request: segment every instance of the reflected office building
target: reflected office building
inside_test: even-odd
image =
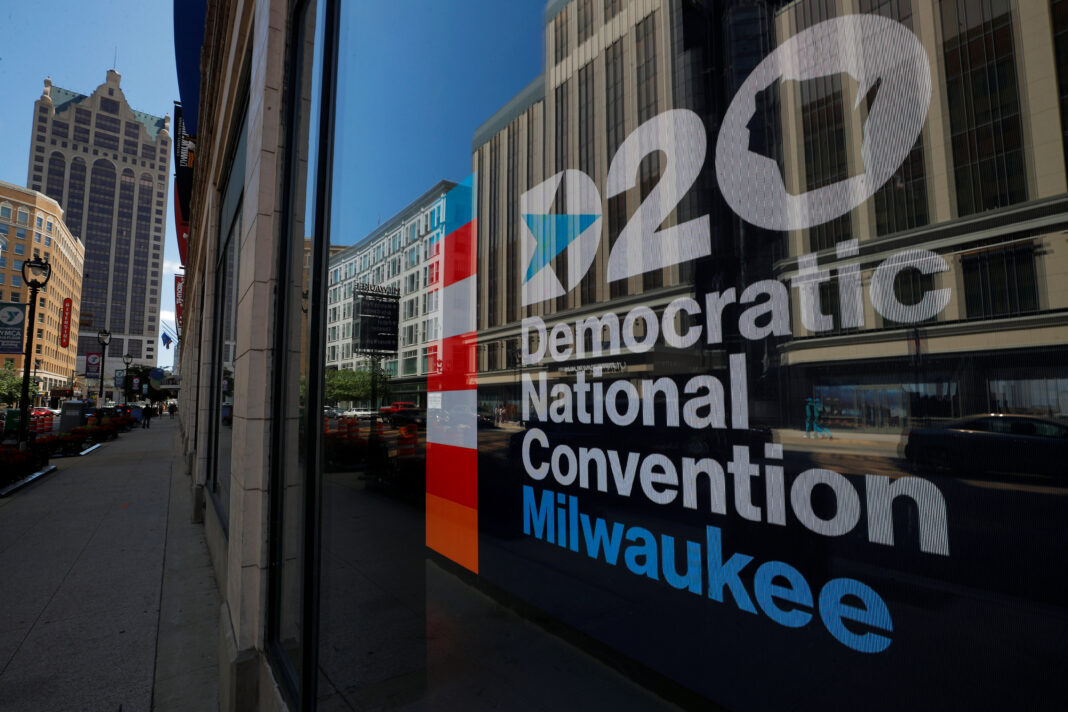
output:
[[[397,348],[380,357],[380,367],[389,380],[388,402],[403,401],[426,407],[426,374],[435,368],[437,354],[433,345],[439,338],[440,311],[432,256],[444,233],[445,194],[456,184],[442,180],[351,247],[332,245],[329,261],[326,368],[361,370],[371,368],[371,357],[359,351],[357,335],[353,332],[359,322],[358,310],[354,309],[360,285],[371,285],[395,290],[400,296]],[[366,402],[358,405],[377,408],[378,404]]]
[[[430,35],[390,4],[269,0],[241,13],[209,3],[200,70],[201,134],[216,137],[194,166],[182,355],[181,445],[220,588],[220,705],[223,709],[896,710],[1068,709],[1064,636],[1068,494],[1068,1],[956,0],[549,0],[532,13],[521,3],[437,3]],[[399,407],[384,424],[337,413],[344,369],[367,369],[367,352],[384,359]],[[407,29],[404,60],[380,62],[376,43],[396,25]],[[440,100],[463,124],[399,125]],[[417,178],[405,156],[451,155],[458,164]],[[395,355],[384,343],[398,299],[400,340]],[[379,201],[405,207],[378,225]],[[365,323],[379,330],[360,354]],[[388,197],[367,197],[398,178]]]

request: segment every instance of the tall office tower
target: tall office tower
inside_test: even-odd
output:
[[[131,109],[121,89],[119,72],[108,70],[105,81],[90,96],[57,87],[46,77],[41,97],[35,102],[27,185],[55,199],[63,209],[65,221],[72,234],[85,244],[78,357],[79,373],[85,373],[85,354],[100,351],[96,333],[105,328],[113,334],[106,357],[115,365],[128,352],[137,364],[156,364],[165,212],[170,156],[169,117],[159,117]]]

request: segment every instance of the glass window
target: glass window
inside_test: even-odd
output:
[[[876,707],[1062,708],[1058,627],[1068,580],[1062,479],[1068,439],[1068,338],[1064,225],[1068,220],[1063,116],[1068,2],[1034,13],[1010,0],[711,2],[556,0],[546,3],[439,3],[431,24],[400,7],[339,3],[337,25],[313,3],[297,4],[286,200],[273,420],[268,648],[286,694],[306,708],[675,709],[674,705],[735,710]],[[456,128],[405,109],[412,97],[440,97],[442,77],[460,77],[476,101],[454,102]],[[220,276],[217,326],[225,329],[226,277]],[[337,29],[337,67],[319,56]],[[419,164],[419,173],[366,169]],[[399,25],[411,51],[395,52]]]

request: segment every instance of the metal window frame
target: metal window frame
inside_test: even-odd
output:
[[[299,675],[280,644],[278,636],[281,611],[284,487],[284,419],[275,416],[271,422],[269,555],[266,634],[267,658],[290,701],[299,711],[316,709],[317,691],[320,562],[321,540],[321,477],[320,473],[322,425],[318,417],[307,416],[320,413],[325,351],[325,330],[328,250],[333,168],[334,112],[338,58],[340,3],[336,0],[297,0],[290,9],[288,38],[289,46],[287,93],[286,143],[281,226],[278,256],[278,285],[289,285],[291,249],[303,248],[303,237],[291,234],[294,183],[293,178],[294,141],[297,134],[299,79],[297,69],[304,58],[303,26],[298,20],[312,1],[322,3],[323,45],[312,50],[322,52],[314,210],[308,291],[308,341],[302,345],[308,350],[305,451],[303,501],[301,665]],[[302,305],[291,303],[286,290],[279,294],[274,345],[275,374],[284,374],[288,350],[285,327],[289,313]],[[277,376],[271,389],[275,403],[283,404],[284,385]]]

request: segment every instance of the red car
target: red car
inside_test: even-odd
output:
[[[390,423],[394,414],[401,410],[415,408],[415,404],[410,402],[394,402],[389,405],[381,407],[379,411],[380,416],[385,422]]]
[[[381,407],[379,412],[383,416],[388,416],[403,408],[414,408],[415,404],[411,402],[394,402],[389,405]]]

